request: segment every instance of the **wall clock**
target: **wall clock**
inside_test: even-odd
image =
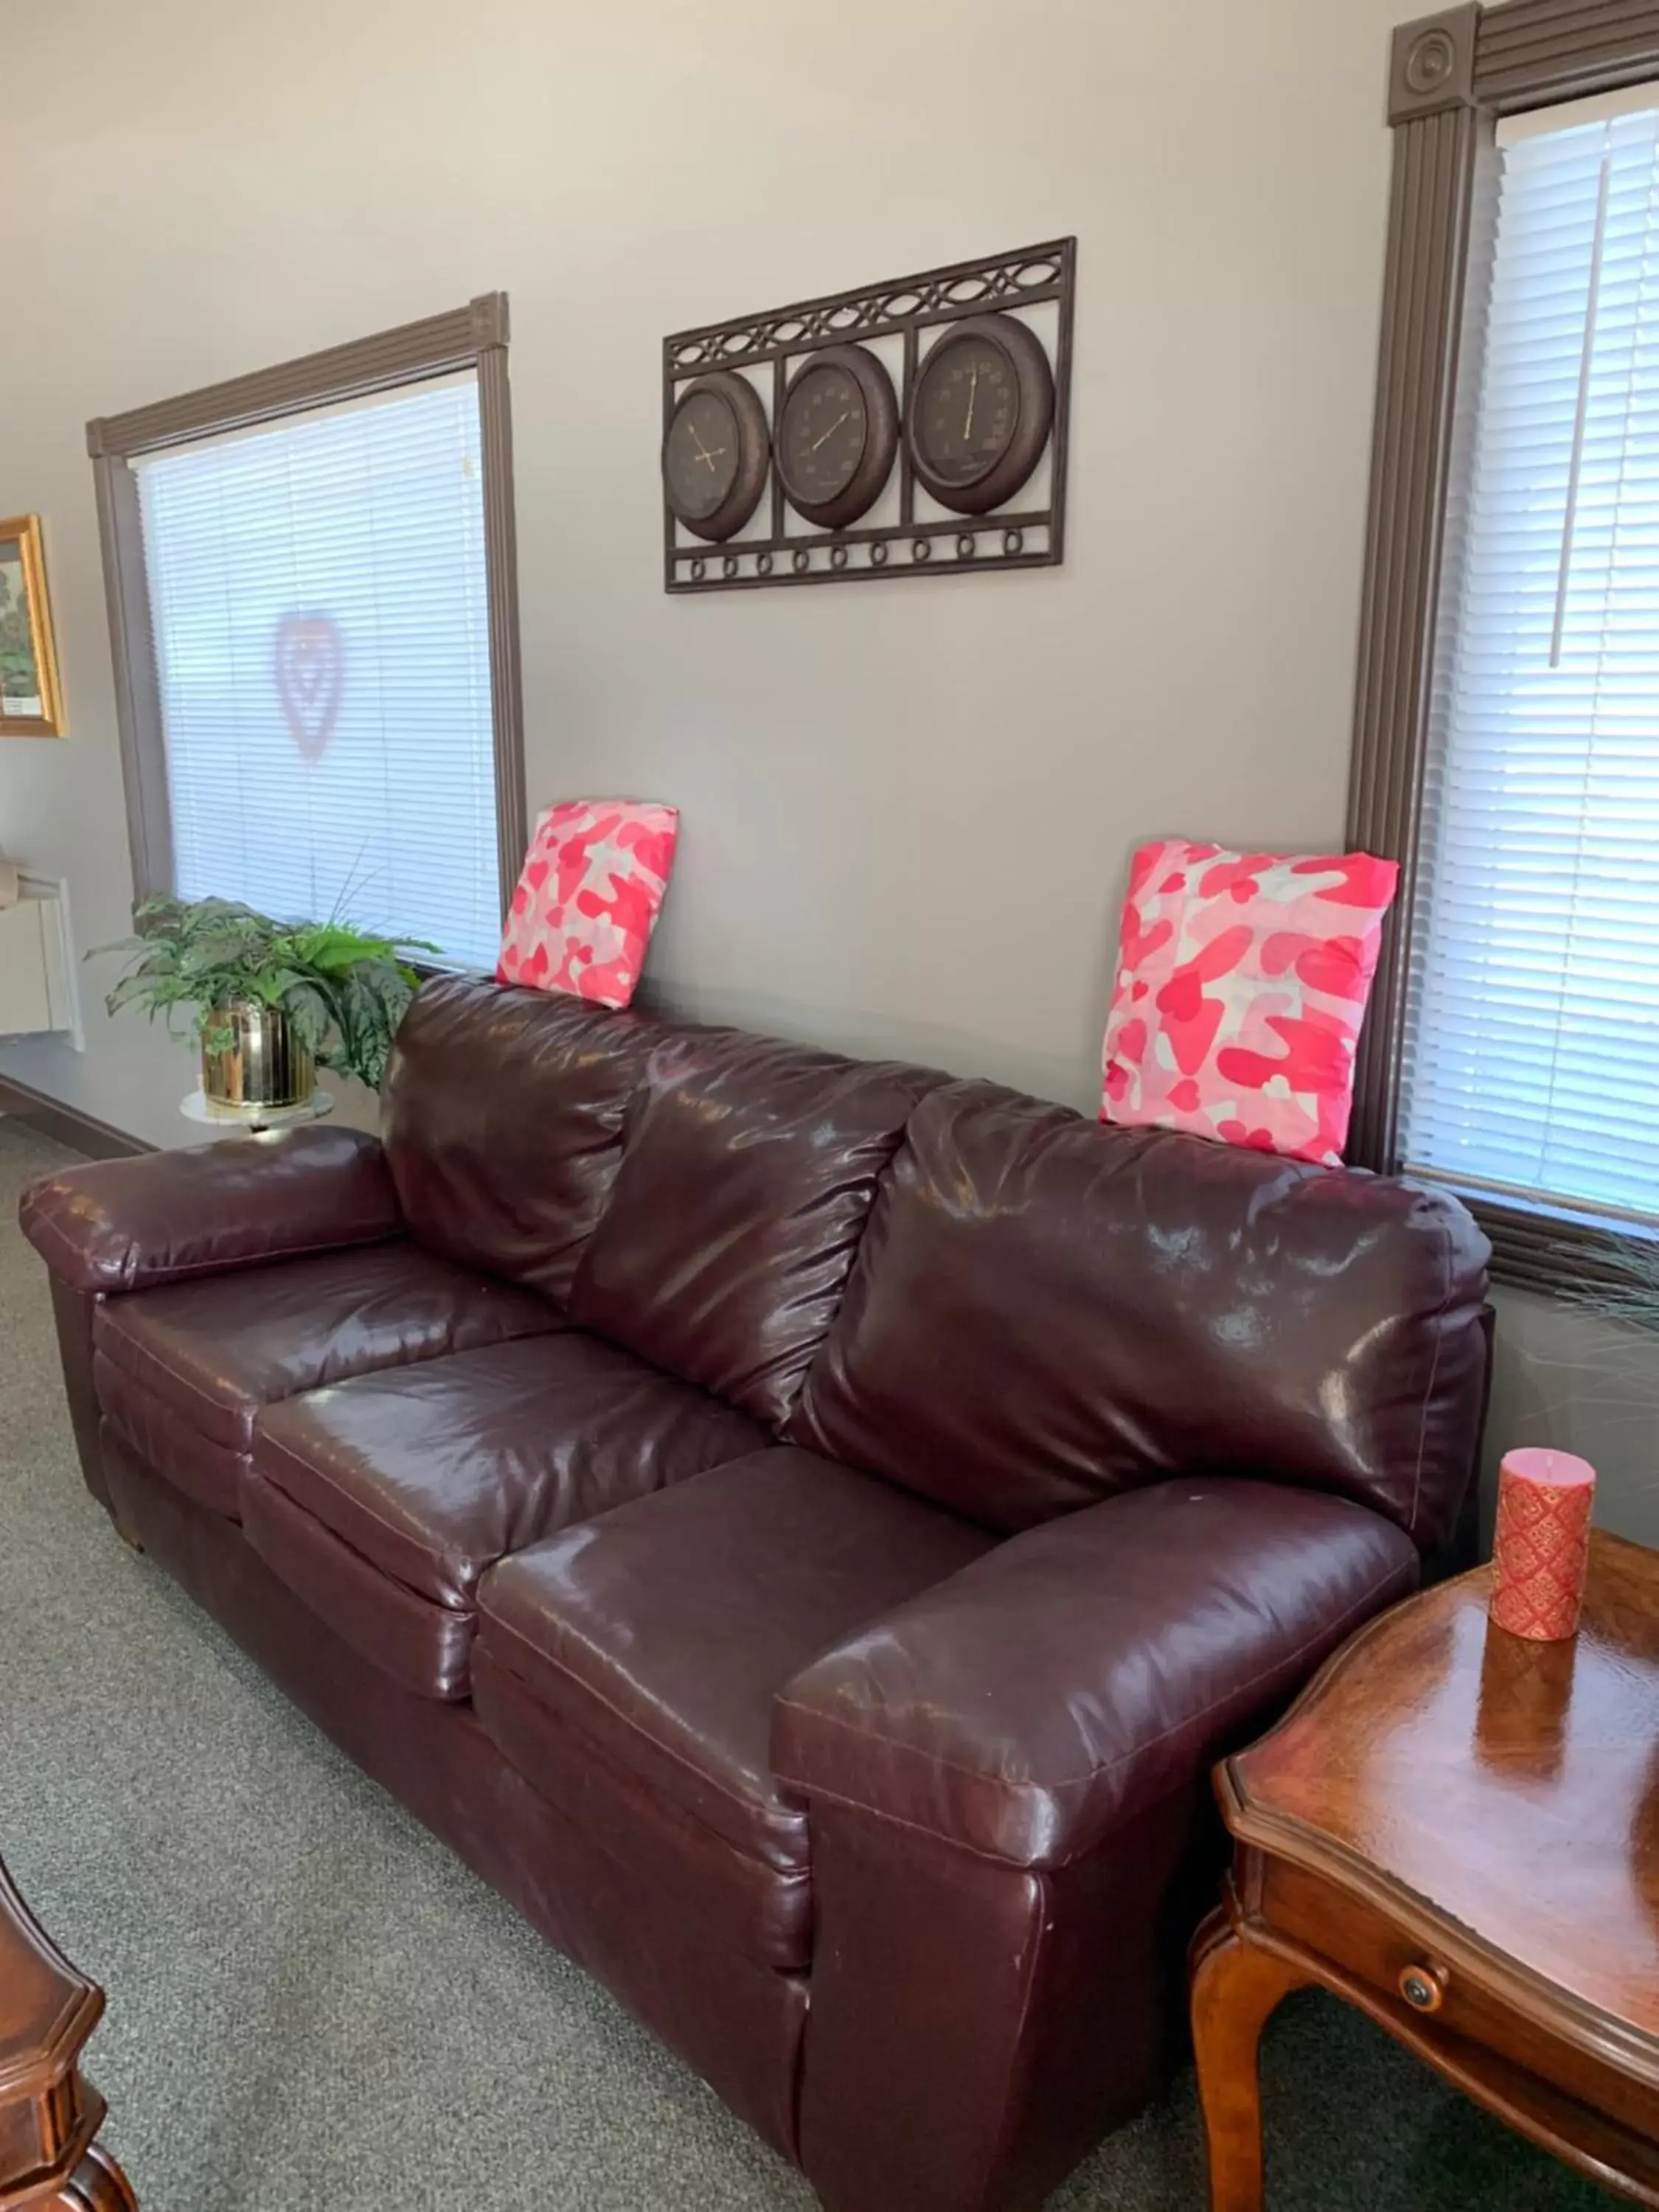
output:
[[[722,370],[696,378],[680,395],[665,433],[662,461],[665,500],[672,513],[696,536],[711,542],[724,541],[743,527],[755,511],[765,483],[770,457],[770,442],[765,410],[752,386],[742,375]]]
[[[1063,237],[674,332],[661,342],[664,581],[672,594],[1012,571],[1058,564],[1063,558],[1077,242]]]
[[[799,514],[821,527],[839,529],[854,521],[872,506],[890,475],[898,442],[898,407],[890,375],[878,358],[862,345],[832,345],[811,353],[786,387],[775,460],[785,495]]]
[[[922,360],[911,393],[907,428],[910,459],[919,482],[937,501],[960,514],[981,514],[1006,501],[1032,475],[1048,441],[1054,410],[1054,381],[1045,349],[1027,325],[1005,313],[967,319],[947,327]]]

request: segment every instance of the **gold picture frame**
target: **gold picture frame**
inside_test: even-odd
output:
[[[62,696],[53,644],[40,517],[27,515],[0,521],[0,736],[58,737],[65,735]]]

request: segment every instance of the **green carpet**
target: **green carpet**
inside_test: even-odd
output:
[[[703,2087],[319,1735],[161,1573],[124,1547],[82,1486],[61,1395],[44,1273],[14,1226],[16,1188],[67,1157],[18,1124],[0,1124],[0,1852],[47,1929],[110,1995],[88,2067],[112,2106],[105,2139],[127,2166],[145,2212],[452,2212],[458,2206],[597,2212],[811,2212],[810,2191]],[[1592,2212],[1613,2202],[1503,2130],[1334,2001],[1304,1995],[1282,2009],[1265,2046],[1271,2212],[1441,2212],[1475,2205],[1516,2212]],[[1203,2166],[1190,2076],[1158,2107],[1109,2141],[1053,2200],[1051,2212],[1199,2212]]]

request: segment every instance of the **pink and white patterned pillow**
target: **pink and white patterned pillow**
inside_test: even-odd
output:
[[[496,974],[497,981],[568,994],[613,1008],[625,1007],[634,996],[671,872],[678,832],[678,810],[643,801],[567,801],[550,807],[539,817],[509,909]]]
[[[1134,854],[1123,912],[1115,988],[1104,1036],[1103,1121],[1167,1127],[1326,1164],[1340,1164],[1350,1118],[1354,1057],[1398,866],[1370,856],[1301,857],[1227,852],[1213,845],[1172,840],[1145,844]]]

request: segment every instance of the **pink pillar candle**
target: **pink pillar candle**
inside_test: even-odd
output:
[[[1584,1587],[1595,1471],[1580,1457],[1547,1449],[1520,1449],[1507,1454],[1501,1462],[1490,1617],[1497,1626],[1516,1635],[1546,1642],[1568,1638],[1577,1632]]]

